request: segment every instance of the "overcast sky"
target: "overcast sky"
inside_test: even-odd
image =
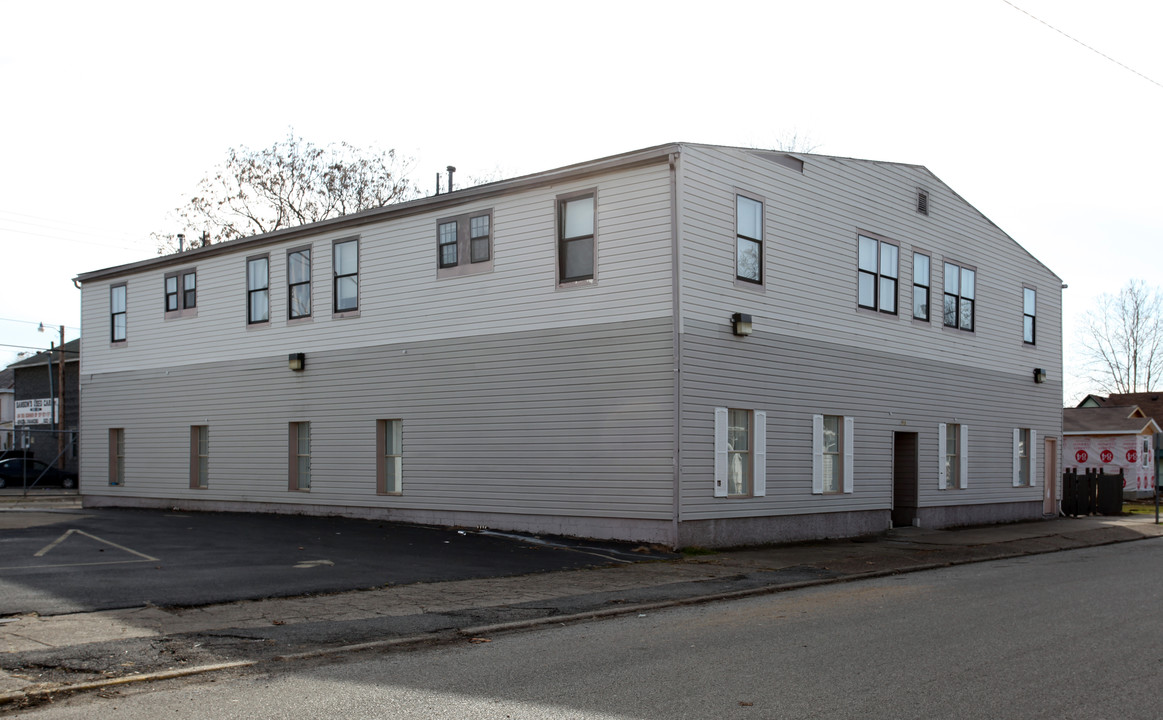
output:
[[[1163,263],[1163,136],[1163,4],[1155,0],[817,0],[753,2],[364,2],[37,2],[0,0],[0,258],[0,367],[15,358],[16,345],[48,347],[36,324],[67,325],[69,340],[79,333],[79,294],[70,280],[77,274],[155,255],[150,231],[173,231],[166,217],[233,146],[267,147],[293,131],[318,145],[339,141],[396,150],[416,158],[414,178],[429,193],[436,172],[453,163],[459,176],[526,173],[672,141],[772,147],[791,132],[809,137],[819,153],[923,164],[1068,282],[1065,299],[1068,382],[1075,320],[1102,291],[1115,291],[1133,276],[1159,285]],[[1068,397],[1088,389],[1071,382]]]

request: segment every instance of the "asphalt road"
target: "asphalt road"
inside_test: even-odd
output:
[[[0,512],[0,616],[34,612],[44,615],[144,606],[192,606],[237,600],[331,592],[400,584],[505,576],[636,561],[660,555],[634,551],[634,546],[615,543],[580,543],[340,518],[234,513],[187,513],[147,510],[93,509],[67,512]]]
[[[206,677],[181,683],[130,687],[100,696],[81,696],[31,711],[26,716],[53,720],[115,716],[126,720],[166,718],[516,718],[632,718],[640,720],[687,718],[926,718],[1156,718],[1160,716],[1158,688],[1163,676],[1163,633],[1152,617],[1163,589],[1163,542],[1154,540],[951,568],[557,628],[485,638],[486,642],[349,657],[331,663],[291,664],[251,675]]]

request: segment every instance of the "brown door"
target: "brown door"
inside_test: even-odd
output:
[[[893,527],[912,526],[917,515],[919,485],[918,480],[918,434],[914,432],[894,432],[893,455],[893,492],[892,521]]]
[[[1044,480],[1043,484],[1044,490],[1044,505],[1043,509],[1044,515],[1057,515],[1057,479],[1058,475],[1057,460],[1057,444],[1055,438],[1044,438]]]

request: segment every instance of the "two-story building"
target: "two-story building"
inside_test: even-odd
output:
[[[1038,518],[1055,511],[1054,477],[1061,429],[1061,280],[922,166],[683,143],[659,146],[303,226],[83,274],[82,483],[85,504],[338,514],[404,521],[708,546],[856,535],[911,522],[932,527]]]

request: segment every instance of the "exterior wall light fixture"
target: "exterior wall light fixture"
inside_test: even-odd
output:
[[[288,355],[288,366],[291,371],[300,371],[304,370],[305,364],[305,353],[292,353]]]
[[[733,333],[738,336],[747,336],[753,333],[752,315],[741,313],[734,313],[731,317]]]
[[[1045,372],[1042,368],[1034,368],[1033,371],[1033,376],[1035,384],[1040,384],[1045,382],[1047,376]]]

